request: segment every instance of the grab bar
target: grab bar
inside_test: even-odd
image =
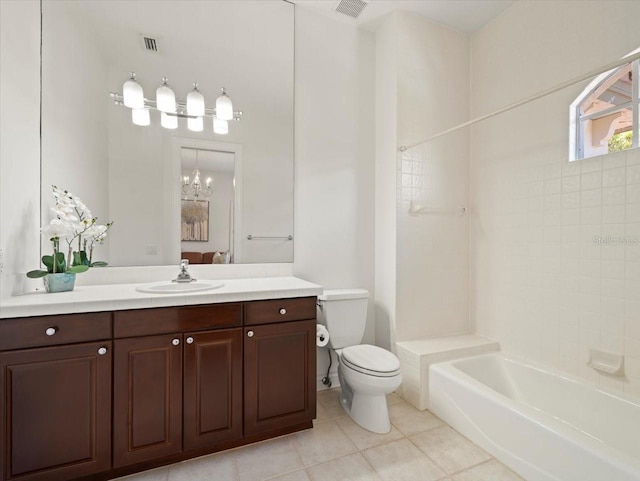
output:
[[[247,239],[250,240],[286,240],[290,241],[294,239],[292,235],[284,236],[259,236],[247,235]]]
[[[457,214],[464,214],[467,212],[467,208],[463,206],[459,206],[455,208],[430,208],[422,206],[415,204],[411,200],[409,210],[409,214],[413,215],[424,214],[450,214],[448,213]]]

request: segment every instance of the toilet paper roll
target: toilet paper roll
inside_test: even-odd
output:
[[[329,333],[325,326],[318,324],[317,323],[316,336],[316,346],[321,347],[326,347],[329,341]]]

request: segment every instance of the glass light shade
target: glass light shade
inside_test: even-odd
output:
[[[233,105],[231,100],[226,93],[224,88],[222,88],[221,94],[217,97],[216,102],[216,116],[221,120],[233,120]]]
[[[157,109],[162,112],[175,113],[176,109],[176,105],[175,94],[172,89],[168,86],[166,78],[163,78],[163,82],[161,86],[156,90],[156,97]]]
[[[194,89],[187,94],[187,111],[188,115],[199,116],[204,116],[205,112],[205,100],[203,95],[198,89],[197,84],[194,84]]]
[[[188,118],[187,125],[189,130],[197,132],[199,132],[203,130],[203,117],[197,117],[193,118]]]
[[[161,112],[161,123],[162,127],[169,129],[176,129],[178,126],[178,119],[176,116],[170,115],[164,112]]]
[[[144,108],[144,98],[143,89],[139,83],[135,79],[135,74],[131,72],[131,78],[123,83],[123,100],[125,106],[134,109],[140,109]]]
[[[192,173],[193,178],[192,185],[197,186],[201,185],[200,184],[200,172],[196,167]]]
[[[214,133],[223,135],[228,134],[229,129],[227,121],[214,117],[213,122],[213,127]]]
[[[132,121],[135,125],[142,126],[146,126],[150,125],[150,116],[149,109],[144,108],[136,109],[131,109],[132,115]]]

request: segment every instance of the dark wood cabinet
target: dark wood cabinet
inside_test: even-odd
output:
[[[114,399],[113,424],[114,468],[150,460],[178,453],[182,450],[182,334],[177,334],[125,339],[119,339],[114,342]]]
[[[316,403],[315,297],[214,304],[24,318],[0,319],[0,481],[65,481],[77,478],[103,480],[312,427]]]
[[[184,361],[184,407],[183,428],[184,450],[190,450],[206,447],[222,442],[242,438],[242,329],[236,328],[216,331],[185,334]]]
[[[316,399],[315,379],[316,367],[315,338],[316,326],[315,319],[310,320],[260,325],[244,328],[244,430],[245,434],[253,434],[273,430],[283,425],[294,425],[315,419]]]
[[[0,411],[3,415],[0,425],[0,452],[3,468],[0,478],[7,480],[41,481],[66,480],[108,470],[111,466],[111,341],[5,352],[0,353],[0,383],[1,388]]]

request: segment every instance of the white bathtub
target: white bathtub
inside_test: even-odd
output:
[[[430,410],[457,430],[509,466],[528,481],[640,481],[640,404],[607,393],[573,378],[527,363],[512,359],[500,352],[465,359],[431,365],[429,374]]]

